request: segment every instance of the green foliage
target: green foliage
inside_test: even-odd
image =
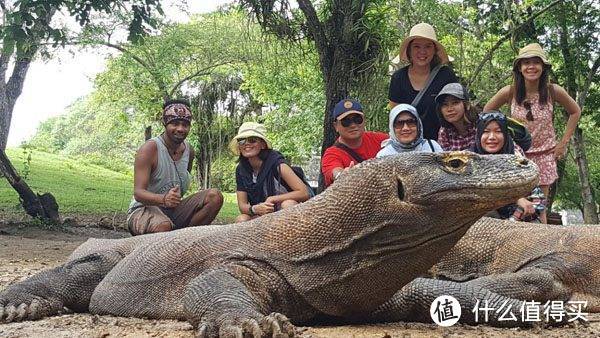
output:
[[[237,165],[237,159],[234,155],[230,154],[228,155],[224,154],[212,162],[211,179],[212,187],[217,188],[224,192],[230,192],[235,193],[236,189],[236,183],[235,172]]]
[[[2,2],[2,9],[4,13],[3,24],[0,30],[0,36],[4,50],[9,56],[15,49],[19,53],[26,52],[31,46],[32,41],[49,41],[55,45],[66,44],[68,37],[67,30],[51,18],[59,11],[65,13],[74,18],[82,27],[89,24],[93,13],[113,14],[115,12],[125,12],[131,15],[128,22],[129,40],[137,42],[153,28],[156,28],[157,20],[153,17],[154,13],[163,14],[160,1],[154,0],[59,0],[49,1],[27,0],[20,0],[6,4]]]
[[[126,173],[130,172],[135,152],[144,141],[143,128],[136,120],[125,112],[118,110],[113,106],[99,102],[92,97],[88,97],[78,101],[69,107],[65,115],[52,118],[42,123],[36,134],[27,145],[39,150],[75,157],[87,163],[101,165],[110,169]]]

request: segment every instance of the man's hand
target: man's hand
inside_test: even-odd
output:
[[[180,203],[181,201],[181,197],[180,190],[179,186],[176,186],[172,188],[164,195],[163,199],[164,201],[164,206],[167,208],[173,208],[177,207]]]
[[[339,169],[335,171],[333,177],[334,181],[338,180],[340,176],[344,174],[351,168],[355,165],[354,161],[351,161],[348,167],[342,169],[342,168]]]
[[[252,207],[255,214],[258,215],[263,215],[274,212],[275,210],[275,204],[270,202],[265,201],[265,202],[257,204]]]

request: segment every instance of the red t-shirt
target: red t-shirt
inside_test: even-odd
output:
[[[321,160],[321,168],[325,181],[325,186],[331,185],[333,181],[333,169],[340,167],[345,168],[350,166],[350,162],[356,162],[353,164],[358,164],[354,158],[344,150],[332,145],[331,147],[327,148]],[[381,142],[389,138],[389,135],[381,132],[367,132],[362,135],[362,143],[360,147],[353,150],[365,160],[374,158],[381,148]]]

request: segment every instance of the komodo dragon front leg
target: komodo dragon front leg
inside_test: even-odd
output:
[[[282,312],[293,303],[294,295],[282,290],[287,290],[289,286],[275,274],[271,274],[241,265],[231,265],[215,268],[202,273],[188,284],[183,300],[184,309],[187,319],[196,328],[198,337],[266,337],[295,337],[295,327]]]
[[[122,259],[122,255],[116,251],[103,252],[90,254],[68,262],[50,270],[44,271],[24,281],[15,284],[8,287],[0,293],[0,323],[27,320],[33,320],[57,314],[65,307],[77,312],[87,311],[91,295],[98,284],[111,269]]]

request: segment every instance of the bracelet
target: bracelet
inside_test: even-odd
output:
[[[166,198],[167,194],[165,193],[163,196],[162,205],[166,207]]]
[[[256,215],[254,211],[253,210],[253,205],[250,205],[249,211],[249,215],[251,216],[255,216]]]

